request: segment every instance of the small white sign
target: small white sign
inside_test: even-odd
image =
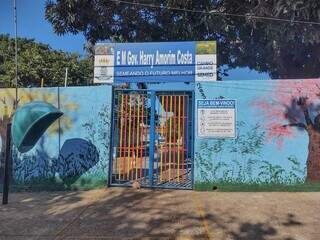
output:
[[[205,138],[236,138],[236,109],[235,100],[225,99],[213,99],[211,100],[197,100],[197,108],[198,136]]]
[[[112,84],[114,80],[114,72],[112,68],[110,67],[101,67],[97,66],[99,67],[94,67],[94,83],[108,83]]]
[[[108,83],[112,84],[114,81],[114,51],[113,46],[104,46],[98,45],[95,50],[96,56],[95,54],[94,65],[94,83]]]
[[[217,58],[216,54],[204,54],[198,55],[198,53],[195,57],[196,64],[195,75],[195,81],[216,81],[217,79]]]

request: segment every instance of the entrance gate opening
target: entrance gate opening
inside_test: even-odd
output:
[[[138,181],[142,187],[189,189],[193,189],[193,123],[192,119],[193,113],[193,96],[192,92],[165,92],[145,91],[123,90],[114,90],[113,112],[113,128],[112,151],[112,160],[110,168],[110,184],[113,186],[130,186],[134,181]]]

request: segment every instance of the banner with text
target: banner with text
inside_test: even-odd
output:
[[[216,41],[202,41],[200,42],[161,42],[139,43],[115,43],[97,44],[95,48],[94,79],[94,83],[111,83],[140,82],[182,82],[205,81],[214,81],[217,79],[216,74],[217,70]]]

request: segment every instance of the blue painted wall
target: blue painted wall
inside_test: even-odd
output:
[[[61,109],[64,114],[62,118],[54,123],[31,151],[24,154],[13,152],[14,159],[12,168],[14,184],[18,186],[41,187],[57,189],[90,188],[107,184],[108,175],[109,155],[110,126],[111,118],[111,101],[112,91],[111,86],[97,86],[93,87],[44,88],[22,89],[19,92],[20,105],[35,100],[40,100],[49,102]],[[12,95],[10,89],[1,89],[1,96],[7,100],[5,104],[0,105],[3,114],[5,108],[10,109],[12,105]]]
[[[319,166],[307,167],[309,135],[306,129],[294,126],[298,122],[307,125],[302,109],[298,102],[299,97],[307,97],[306,107],[311,116],[313,123],[319,112],[319,88],[317,88],[318,80],[293,80],[247,81],[205,82],[198,84],[195,88],[196,99],[235,99],[237,103],[236,117],[237,139],[204,139],[197,136],[197,127],[195,127],[195,183],[227,184],[301,184],[306,182],[307,175],[314,180],[320,173]],[[195,126],[197,126],[197,109],[195,115]],[[313,171],[313,177],[309,174]]]
[[[306,98],[306,106],[310,114],[311,121],[315,124],[320,108],[318,80],[303,80],[237,81],[213,82],[204,82],[196,84],[155,84],[147,87],[156,90],[195,90],[195,99],[214,99],[218,98],[233,99],[237,100],[237,139],[204,139],[197,136],[197,109],[195,109],[194,158],[194,180],[196,184],[206,183],[215,184],[276,184],[287,185],[304,184],[307,178],[317,178],[320,171],[316,163],[308,167],[307,161],[310,157],[309,140],[310,131],[293,125],[298,122],[306,125],[305,117],[297,99]],[[16,186],[31,187],[35,188],[41,185],[43,189],[57,189],[90,188],[107,185],[109,160],[112,89],[111,86],[21,89],[19,93],[20,105],[35,100],[47,101],[59,108],[65,113],[63,117],[53,125],[39,141],[33,150],[21,155],[14,150],[13,177]],[[6,121],[11,117],[14,94],[14,89],[0,89],[0,97],[6,101],[0,101],[0,111],[1,131],[2,133]],[[1,133],[1,151],[3,152],[4,137]]]

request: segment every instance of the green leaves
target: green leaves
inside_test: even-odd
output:
[[[227,64],[229,68],[246,67],[261,72],[267,72],[274,78],[312,78],[319,77],[319,69],[320,61],[319,56],[320,36],[319,25],[299,24],[290,21],[307,21],[320,22],[320,1],[316,0],[305,1],[299,0],[260,1],[244,0],[222,0],[216,1],[208,0],[186,1],[166,0],[138,1],[131,4],[104,0],[58,0],[46,2],[46,19],[52,24],[56,34],[77,33],[83,33],[90,43],[106,40],[121,42],[154,41],[218,40],[218,61],[220,66]],[[276,17],[285,19],[289,21],[280,21],[252,18],[248,15],[263,17]],[[150,7],[138,3],[152,4],[159,7]],[[220,14],[208,14],[212,9]],[[219,77],[223,76],[223,69],[219,69]],[[223,15],[230,14],[238,15],[238,17]],[[177,10],[175,9],[187,9],[190,11]]]
[[[42,78],[44,81],[44,86],[63,86],[65,77],[65,69],[68,68],[68,85],[86,85],[92,82],[93,76],[93,58],[82,58],[77,54],[54,50],[48,45],[36,42],[32,39],[18,38],[18,58],[19,80],[19,87],[33,87],[40,86]],[[7,35],[0,35],[0,87],[6,87],[13,86],[12,84],[14,77],[14,39],[12,39]]]

